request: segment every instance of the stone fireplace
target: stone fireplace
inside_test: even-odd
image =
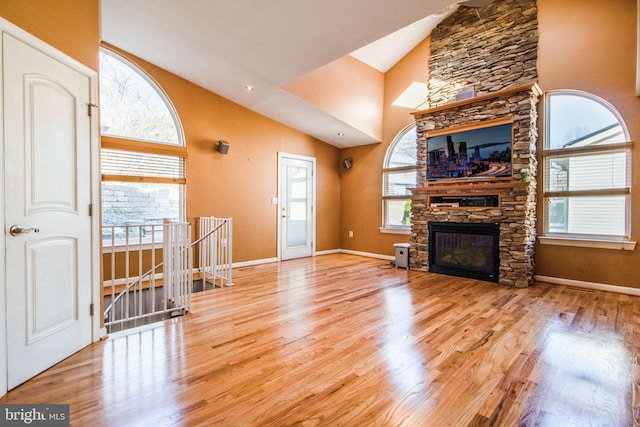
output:
[[[444,222],[429,222],[428,226],[429,240],[429,271],[440,273],[497,282],[499,277],[499,225],[494,223]]]
[[[457,12],[442,22],[432,33],[429,88],[429,109],[414,112],[417,127],[418,165],[417,184],[412,197],[412,230],[410,240],[410,267],[414,270],[453,273],[440,270],[431,253],[434,244],[430,231],[434,224],[472,224],[496,229],[498,256],[497,272],[484,276],[473,273],[468,276],[516,287],[526,287],[533,283],[537,177],[536,143],[537,139],[537,105],[541,92],[536,84],[537,26],[536,0],[494,0],[490,5],[480,8],[460,7]],[[486,126],[494,123],[510,123],[512,127],[511,175],[502,177],[486,177],[427,180],[427,140],[430,132],[440,134]],[[480,239],[465,243],[465,249],[458,249],[457,259],[464,259],[470,247],[485,251],[486,241]],[[489,255],[477,255],[477,263],[481,258]]]

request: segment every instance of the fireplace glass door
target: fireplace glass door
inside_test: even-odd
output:
[[[499,277],[499,224],[434,222],[429,222],[429,271],[439,273],[497,282]]]

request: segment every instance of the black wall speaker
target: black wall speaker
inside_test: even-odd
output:
[[[230,144],[227,141],[219,140],[216,148],[218,152],[222,154],[226,154],[228,153]]]
[[[342,161],[342,165],[345,169],[349,169],[352,167],[353,163],[353,162],[352,158],[347,158]]]

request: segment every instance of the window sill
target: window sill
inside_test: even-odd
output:
[[[379,229],[380,233],[387,234],[409,235],[411,234],[411,229],[409,228],[399,228],[383,227],[379,227]]]
[[[540,244],[547,245],[578,247],[621,250],[634,250],[637,242],[628,240],[594,240],[571,238],[547,237],[538,237]]]

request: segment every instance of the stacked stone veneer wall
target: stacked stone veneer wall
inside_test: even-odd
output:
[[[488,99],[458,103],[452,108],[437,108],[416,113],[418,152],[418,185],[412,197],[412,231],[410,239],[410,269],[429,271],[428,226],[429,221],[446,222],[497,223],[500,227],[500,254],[499,283],[517,287],[526,287],[532,283],[534,272],[534,246],[535,242],[537,170],[536,150],[537,132],[537,105],[539,97],[537,86],[531,85],[512,92],[506,91]],[[429,131],[451,128],[454,132],[457,126],[481,125],[485,120],[513,118],[512,160],[513,178],[505,180],[453,180],[426,182],[427,140]],[[500,195],[499,207],[450,208],[446,207],[431,207],[428,202],[429,196],[446,194],[483,195]],[[521,171],[526,169],[529,173],[527,180]]]
[[[534,252],[536,213],[537,166],[536,153],[537,129],[537,104],[540,93],[534,83],[538,80],[536,67],[538,36],[537,9],[536,0],[495,0],[487,6],[478,8],[460,6],[457,11],[438,25],[431,35],[431,52],[429,64],[429,109],[415,113],[418,141],[418,167],[417,186],[412,197],[412,231],[410,239],[410,268],[428,272],[428,222],[433,221],[496,223],[500,225],[500,254],[499,283],[523,288],[532,283],[534,272]],[[512,178],[507,180],[443,181],[426,183],[427,137],[428,131],[468,126],[482,126],[486,121],[513,118]],[[445,208],[429,207],[428,196],[437,194],[500,195],[500,206],[480,208]],[[460,93],[472,98],[464,101],[455,100]],[[522,169],[528,170],[529,183],[524,182]]]
[[[496,92],[519,84],[537,81],[537,70],[536,66],[538,37],[537,6],[535,0],[495,0],[486,7],[476,8],[460,6],[457,11],[438,25],[431,34],[431,52],[429,64],[429,105],[433,107],[455,100],[455,95],[473,88],[476,96]]]
[[[415,114],[418,139],[418,185],[412,197],[411,212],[411,230],[409,258],[411,270],[429,271],[429,240],[428,225],[429,221],[450,222],[496,223],[500,225],[500,256],[499,283],[517,287],[527,287],[533,282],[534,268],[534,252],[536,233],[536,209],[537,167],[536,152],[537,130],[537,106],[540,93],[534,84],[525,88],[499,93],[489,99],[473,100],[463,104],[458,103],[452,108],[436,108]],[[449,128],[455,130],[456,126],[479,124],[486,120],[513,118],[512,170],[513,178],[505,180],[454,180],[426,182],[427,153],[427,138],[429,131]],[[499,207],[448,208],[444,207],[430,207],[429,196],[448,194],[475,196],[482,195],[498,195],[500,199]],[[521,172],[524,168],[528,171],[528,183]],[[477,116],[481,116],[485,120],[479,121]]]
[[[162,223],[163,218],[177,219],[179,209],[178,200],[170,198],[170,189],[140,189],[139,187],[110,183],[102,188],[103,225],[113,226],[158,223]]]
[[[528,89],[498,94],[491,98],[467,103],[450,108],[441,108],[416,114],[418,141],[418,186],[412,199],[412,227],[410,255],[411,268],[423,271],[429,270],[428,237],[428,225],[429,221],[450,222],[497,223],[500,227],[500,254],[499,283],[524,288],[532,283],[534,272],[534,248],[535,242],[537,170],[536,152],[537,130],[536,124],[539,93],[534,85]],[[447,181],[426,183],[427,139],[429,130],[452,129],[461,126],[481,124],[487,120],[509,118],[513,118],[513,134],[512,157],[513,178],[508,180]],[[444,194],[500,195],[499,207],[473,208],[456,208],[430,207],[428,201],[429,196]],[[529,172],[527,183],[521,171],[525,168]]]

